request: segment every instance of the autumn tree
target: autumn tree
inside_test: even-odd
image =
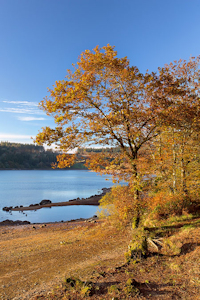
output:
[[[171,113],[168,117],[168,112],[173,109],[174,99],[190,93],[191,90],[181,73],[177,77],[172,74],[172,67],[159,69],[158,73],[144,74],[140,73],[137,67],[130,66],[129,61],[126,57],[120,59],[112,46],[108,45],[101,48],[97,47],[92,51],[87,50],[82,53],[73,71],[68,70],[66,79],[55,83],[54,89],[49,89],[50,96],[45,98],[40,105],[48,115],[53,116],[56,124],[55,128],[46,127],[36,136],[36,141],[39,145],[45,143],[49,145],[56,142],[63,154],[58,157],[58,167],[64,167],[73,164],[75,156],[66,154],[68,150],[88,146],[98,145],[102,147],[112,147],[121,149],[118,153],[110,151],[101,152],[90,156],[88,166],[94,170],[112,171],[115,176],[123,175],[123,179],[127,180],[134,193],[134,200],[139,203],[141,184],[141,178],[138,166],[140,151],[146,143],[152,140],[160,134],[163,118],[170,123]],[[139,207],[135,209],[139,219]],[[119,172],[116,172],[117,167]]]
[[[153,195],[153,207],[161,207],[162,214],[167,214],[167,206],[170,207],[172,213],[180,212],[185,208],[194,209],[194,202],[198,202],[200,191],[199,155],[200,151],[199,144],[200,120],[200,102],[199,98],[200,92],[199,75],[199,58],[191,58],[188,62],[182,60],[167,65],[162,69],[160,69],[160,74],[169,74],[174,81],[178,79],[182,91],[179,94],[173,93],[167,99],[168,105],[163,100],[155,102],[156,98],[160,98],[161,89],[154,86],[154,93],[149,96],[153,99],[152,104],[160,120],[160,134],[152,142],[148,144],[151,163],[148,163],[150,173],[156,175],[153,179],[150,194]],[[171,214],[169,209],[168,214]],[[164,204],[166,201],[166,206]]]
[[[172,167],[173,191],[174,193],[177,188],[177,180],[176,171],[179,161],[181,170],[182,184],[181,182],[182,191],[186,193],[185,178],[186,170],[186,166],[193,161],[192,154],[197,151],[198,141],[199,143],[200,121],[200,101],[199,97],[200,87],[199,81],[200,77],[199,68],[199,59],[191,58],[188,62],[180,60],[178,63],[167,65],[165,66],[164,73],[170,74],[174,80],[179,79],[180,86],[184,86],[184,92],[178,95],[175,94],[168,98],[171,103],[167,108],[159,113],[162,120],[161,134],[157,140],[157,145],[159,149],[159,154],[162,164],[164,158],[168,156],[166,151],[163,157],[161,148],[168,148],[167,152],[172,154],[170,159]],[[162,145],[164,141],[165,146]],[[195,153],[195,157],[197,157]],[[163,173],[162,169],[161,173]]]

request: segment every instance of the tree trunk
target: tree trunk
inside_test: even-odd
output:
[[[186,181],[186,168],[184,160],[184,145],[182,145],[181,150],[181,185],[183,194],[186,196],[188,195],[188,191]]]
[[[173,169],[172,173],[173,183],[173,193],[175,194],[177,190],[177,176],[176,172],[177,166],[177,158],[176,147],[174,135],[174,128],[173,131],[173,145],[172,149],[173,155]]]
[[[137,153],[136,153],[134,162],[132,164],[133,170],[134,182],[135,180],[134,185],[134,200],[136,204],[136,214],[134,227],[137,228],[139,227],[140,219],[140,208],[139,204],[140,192],[138,188],[138,183],[139,185],[138,179],[139,181],[138,177],[137,166],[136,162],[137,160]]]
[[[162,154],[163,156],[162,151],[162,142],[161,135],[159,135],[159,150],[160,164],[160,169],[159,167],[160,171],[160,175],[162,179],[163,177],[163,158]]]

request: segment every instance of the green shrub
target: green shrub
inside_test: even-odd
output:
[[[138,283],[133,279],[129,278],[126,283],[126,285],[124,289],[125,294],[128,296],[135,296],[139,294],[140,292],[140,291],[137,287]]]
[[[90,296],[94,293],[94,289],[92,283],[93,282],[85,282],[77,278],[73,277],[69,277],[65,279],[63,286],[67,292],[68,291],[73,290],[79,293],[83,296]]]

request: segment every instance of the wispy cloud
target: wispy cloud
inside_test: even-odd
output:
[[[23,121],[28,121],[43,120],[47,120],[45,118],[41,117],[18,117],[18,120]]]
[[[15,104],[19,105],[18,104],[20,105],[31,106],[37,107],[38,105],[38,104],[34,102],[24,101],[16,101],[5,100],[1,101],[4,103]]]
[[[44,112],[43,112],[39,110],[28,109],[22,108],[0,108],[0,112],[14,113],[27,114],[31,114],[44,115]]]
[[[0,112],[11,113],[20,114],[24,114],[45,115],[45,113],[41,110],[38,108],[38,104],[34,102],[26,101],[17,101],[5,100],[1,100],[0,111]]]
[[[0,112],[14,113],[27,114],[31,114],[44,115],[44,112],[43,112],[39,110],[28,109],[22,108],[0,108]]]

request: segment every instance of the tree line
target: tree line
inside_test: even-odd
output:
[[[42,146],[31,144],[14,143],[6,142],[0,142],[0,170],[9,169],[52,169],[53,165],[57,164],[57,156],[61,154],[59,152],[55,152],[51,149],[47,150]],[[73,166],[67,167],[64,169],[89,169],[85,166],[86,162],[86,158],[92,153],[101,153],[105,151],[111,151],[112,150],[102,148],[79,148],[76,152],[76,160]],[[119,151],[119,149],[111,149],[114,151]]]
[[[56,154],[49,150],[45,151],[44,147],[36,145],[30,144],[11,143],[7,142],[1,142],[0,145],[0,169],[50,169],[51,167],[51,163],[57,162],[56,161]]]
[[[52,169],[52,164],[55,164],[57,161],[57,157],[58,153],[54,152],[51,150],[47,150],[42,146],[31,144],[12,143],[6,142],[0,142],[0,169],[2,170],[15,169],[19,170],[34,169]],[[79,159],[71,169],[86,169],[83,163],[85,161],[80,161],[80,157]]]

